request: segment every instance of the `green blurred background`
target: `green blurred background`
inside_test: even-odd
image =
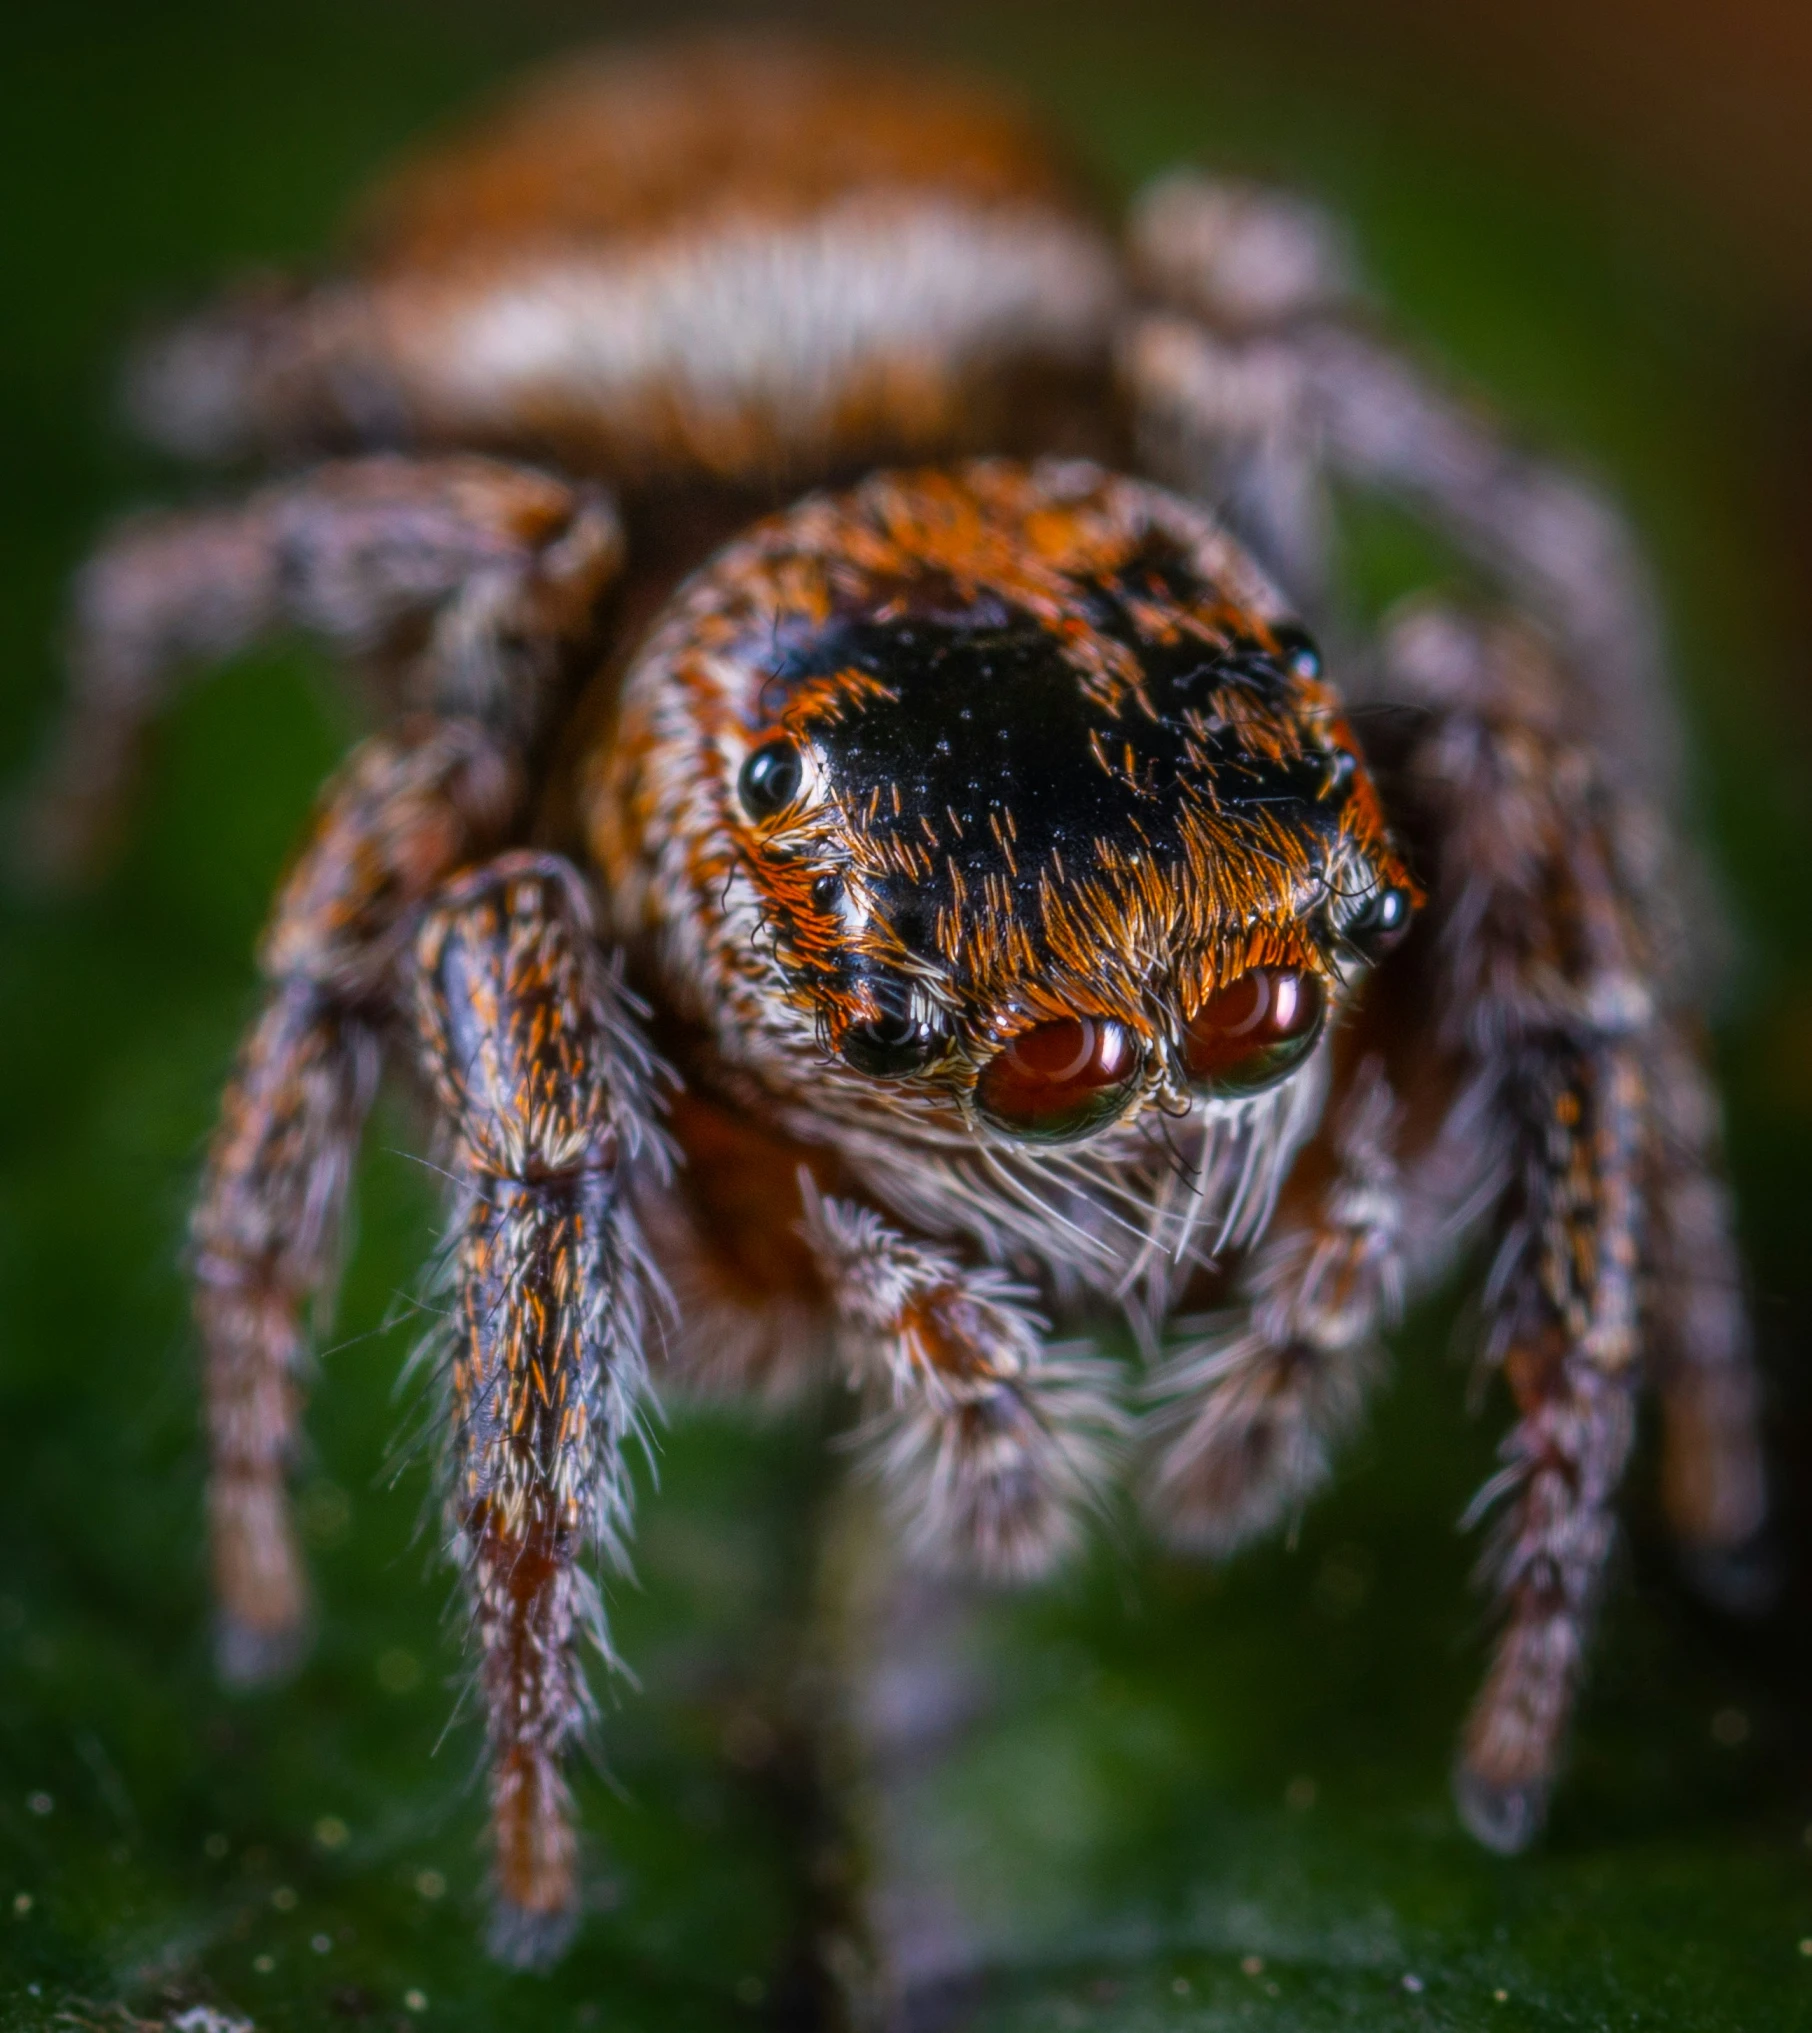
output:
[[[1806,1346],[1812,1014],[1806,771],[1812,222],[1812,13],[1748,0],[1714,10],[1619,0],[1087,8],[1061,5],[929,8],[877,29],[988,64],[1041,96],[1120,185],[1183,155],[1302,182],[1342,206],[1403,321],[1534,435],[1606,474],[1651,542],[1669,595],[1700,797],[1741,931],[1721,1027],[1737,1176],[1771,1389],[1789,1589],[1778,1611],[1746,1627],[1699,1610],[1673,1580],[1644,1460],[1569,1781],[1542,1850],[1502,1863],[1465,1842],[1446,1807],[1446,1763],[1483,1639],[1456,1517],[1488,1462],[1502,1405],[1468,1420],[1451,1304],[1412,1321],[1369,1430],[1298,1538],[1218,1575],[1157,1559],[1127,1530],[1070,1585],[998,1611],[977,1638],[989,1715],[916,1791],[915,1838],[988,1945],[993,1974],[971,2023],[1012,2028],[1812,2028],[1812,1663],[1801,1635],[1808,1595]],[[176,1258],[201,1144],[251,989],[250,941],[313,786],[352,733],[315,663],[287,651],[238,663],[172,715],[126,864],[86,901],[6,900],[0,965],[0,1805],[0,2028],[158,2023],[207,2000],[273,2027],[818,2027],[831,2022],[813,1948],[835,1903],[793,1697],[829,1480],[814,1414],[763,1428],[688,1416],[666,1430],[634,1588],[612,1606],[641,1685],[613,1691],[605,1772],[583,1780],[593,1918],[554,1977],[505,1977],[474,1947],[481,1864],[471,1718],[443,1733],[454,1673],[419,1464],[388,1472],[414,1272],[433,1232],[434,1199],[399,1115],[381,1118],[362,1175],[359,1243],[318,1389],[302,1507],[324,1608],[320,1648],[294,1689],[230,1700],[208,1675],[195,1385]],[[191,484],[143,461],[112,422],[109,361],[138,322],[244,265],[307,257],[372,170],[528,55],[672,17],[527,0],[334,0],[256,8],[214,0],[12,0],[0,29],[0,778],[25,770],[54,692],[60,588],[103,518]],[[1359,597],[1384,601],[1428,556],[1378,516],[1358,530]]]

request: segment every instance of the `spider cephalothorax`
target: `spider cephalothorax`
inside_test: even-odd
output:
[[[999,1176],[1023,1176],[1023,1147],[1089,1142],[1087,1170],[1174,1173],[1205,1125],[1238,1125],[1218,1164],[1191,1166],[1195,1193],[1232,1187],[1231,1152],[1255,1146],[1242,1191],[1259,1208],[1314,1117],[1300,1084],[1327,1020],[1410,914],[1410,882],[1386,839],[1376,794],[1312,646],[1260,574],[1212,522],[1158,491],[1072,461],[1032,469],[996,461],[956,471],[878,476],[850,495],[815,498],[757,528],[692,583],[627,675],[622,724],[590,802],[592,839],[624,932],[674,1002],[697,1001],[719,1070],[757,1083],[802,1142],[846,1137],[853,1157],[931,1209],[934,1153],[959,1171],[987,1151]],[[1033,1204],[966,1213],[954,1194],[939,1223],[1053,1254]],[[1100,1233],[1078,1268],[1120,1276],[1124,1257]],[[1070,1220],[1099,1232],[1096,1210],[1075,1205]]]
[[[1669,1511],[1701,1574],[1730,1574],[1762,1515],[1754,1382],[1674,894],[1668,727],[1648,580],[1615,514],[1581,483],[1516,453],[1355,317],[1342,236],[1302,201],[1178,172],[1137,200],[1122,244],[1034,125],[973,86],[805,47],[718,42],[573,65],[392,183],[339,278],[241,295],[156,348],[133,379],[139,417],[172,450],[321,460],[227,506],[131,523],[86,568],[76,604],[77,697],[35,836],[65,866],[92,848],[168,674],[284,625],[311,629],[358,663],[387,722],[328,789],[262,948],[268,996],[234,1074],[194,1228],[223,1672],[253,1680],[294,1660],[308,1607],[287,1501],[307,1318],[331,1277],[352,1156],[385,1053],[414,1061],[450,1180],[446,1537],[467,1581],[487,1723],[499,1952],[529,1962],[558,1951],[580,1906],[563,1756],[589,1712],[581,1651],[604,1627],[587,1562],[625,1552],[631,1487],[621,1457],[655,1378],[769,1388],[831,1359],[862,1396],[907,1547],[929,1560],[1025,1578],[1067,1553],[1128,1449],[1151,1522],[1177,1543],[1221,1553],[1294,1512],[1327,1474],[1403,1298],[1490,1237],[1486,1350],[1515,1399],[1488,1572],[1503,1622],[1456,1773],[1468,1826],[1501,1849],[1532,1838],[1559,1761],[1645,1364],[1662,1390]],[[1329,533],[1335,483],[1388,492],[1466,554],[1509,611],[1411,610],[1367,643],[1342,626]],[[1091,1334],[1107,1301],[1130,1317],[1153,1371],[1136,1389],[1099,1356],[1050,1350],[1052,1319]],[[1337,685],[1390,708],[1363,754]],[[778,485],[827,488],[759,522]]]

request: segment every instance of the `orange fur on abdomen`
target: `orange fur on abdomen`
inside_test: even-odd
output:
[[[1098,452],[1111,329],[1124,295],[1120,258],[1082,182],[1013,103],[934,73],[804,46],[711,39],[628,56],[588,58],[554,69],[468,131],[399,171],[357,222],[348,273],[276,302],[253,294],[213,323],[187,329],[151,367],[140,409],[179,450],[384,443],[484,446],[630,482],[654,477],[778,485],[876,460],[1065,445]]]

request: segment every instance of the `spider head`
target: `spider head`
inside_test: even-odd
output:
[[[666,880],[642,883],[644,916],[681,911],[698,947],[712,946],[747,1028],[749,987],[840,1071],[889,1095],[942,1099],[982,1133],[1028,1142],[1076,1141],[1153,1102],[1173,1109],[1245,1099],[1302,1068],[1359,967],[1407,925],[1416,892],[1390,845],[1370,779],[1312,648],[1251,564],[1208,520],[1173,497],[1082,464],[985,462],[953,472],[879,476],[846,496],[815,497],[758,529],[703,573],[630,679],[626,748],[686,805],[639,828],[641,861],[666,854]],[[738,897],[748,914],[724,944]]]

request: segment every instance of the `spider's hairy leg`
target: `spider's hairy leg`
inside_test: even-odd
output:
[[[1356,294],[1356,269],[1344,237],[1328,214],[1292,194],[1179,170],[1162,176],[1138,195],[1128,225],[1128,250],[1136,276],[1159,298],[1190,314],[1154,313],[1134,320],[1121,341],[1119,371],[1132,399],[1140,467],[1213,505],[1288,591],[1299,612],[1319,621],[1328,596],[1333,513],[1323,455],[1294,336],[1306,320],[1336,311]]]
[[[946,1249],[904,1239],[872,1209],[822,1196],[802,1177],[807,1232],[828,1289],[856,1384],[882,1400],[876,1457],[915,1553],[933,1563],[965,1566],[1003,1581],[1030,1578],[1053,1568],[1078,1542],[1083,1515],[1102,1487],[1122,1421],[1108,1394],[1105,1363],[1048,1360],[1042,1345],[1043,1323],[1019,1303],[1025,1295],[995,1272],[966,1268]]]
[[[1546,1039],[1508,1057],[1504,1077],[1515,1093],[1519,1152],[1512,1229],[1494,1269],[1495,1316],[1490,1351],[1510,1384],[1519,1419],[1501,1451],[1504,1465],[1473,1507],[1504,1503],[1483,1568],[1505,1615],[1489,1672],[1465,1728],[1455,1785],[1461,1815],[1477,1838],[1501,1852],[1522,1849],[1540,1830],[1583,1666],[1585,1643],[1615,1535],[1613,1500],[1632,1444],[1637,1376],[1636,1287],[1640,1209],[1638,1166],[1646,1091],[1636,1053],[1607,1047],[1580,1049]]]
[[[1631,1445],[1638,1374],[1640,1281],[1649,1238],[1643,1168],[1653,1122],[1648,1067],[1657,1011],[1649,976],[1653,907],[1635,878],[1631,812],[1565,730],[1565,695],[1547,651],[1523,629],[1429,613],[1398,630],[1388,649],[1400,688],[1435,708],[1409,774],[1436,827],[1433,914],[1445,980],[1440,1013],[1448,1044],[1469,1064],[1508,1187],[1499,1214],[1501,1241],[1489,1285],[1487,1359],[1503,1369],[1519,1416],[1474,1513],[1501,1507],[1483,1570],[1504,1614],[1489,1673],[1464,1731],[1455,1787],[1462,1816],[1479,1839],[1500,1851],[1522,1848],[1540,1828],[1582,1669],[1584,1646],[1616,1531],[1612,1503]]]
[[[335,462],[257,491],[235,506],[147,515],[125,522],[87,563],[76,580],[69,655],[72,683],[53,746],[25,812],[24,850],[44,874],[69,879],[104,859],[145,732],[183,675],[222,660],[279,630],[303,630],[366,665],[379,701],[484,719],[520,742],[534,735],[573,651],[589,638],[600,598],[621,560],[619,524],[605,496],[526,468],[473,457],[422,459],[382,456]]]
[[[1637,540],[1614,503],[1588,479],[1518,448],[1482,406],[1458,394],[1351,314],[1358,291],[1344,245],[1331,221],[1287,194],[1243,191],[1187,172],[1162,178],[1135,205],[1129,238],[1137,271],[1163,306],[1133,320],[1120,342],[1119,367],[1134,413],[1142,464],[1157,477],[1223,511],[1310,619],[1321,620],[1330,576],[1328,482],[1395,496],[1552,633],[1581,688],[1595,741],[1629,786],[1666,804],[1677,786],[1681,746],[1667,687],[1659,600]]]
[[[1728,1190],[1720,1174],[1720,1111],[1698,1044],[1683,1021],[1659,1025],[1649,1056],[1649,1079],[1655,1102],[1650,1182],[1653,1257],[1645,1317],[1662,1411],[1662,1496],[1691,1580],[1713,1601],[1738,1612],[1762,1607],[1774,1590],[1773,1564],[1765,1542],[1766,1482],[1760,1439],[1761,1400]]]
[[[331,1280],[351,1167],[377,1076],[381,1033],[392,1006],[396,968],[422,902],[462,861],[491,850],[504,835],[519,796],[515,769],[485,730],[473,723],[419,719],[362,745],[327,789],[305,845],[279,897],[260,952],[269,991],[227,1092],[192,1230],[196,1312],[204,1344],[211,1457],[209,1503],[223,1676],[239,1684],[271,1677],[293,1660],[306,1628],[306,1588],[288,1514],[285,1475],[295,1448],[306,1315]]]
[[[496,1904],[490,1943],[501,1960],[527,1967],[557,1956],[577,1921],[578,1857],[562,1757],[591,1709],[581,1650],[590,1641],[608,1653],[601,1599],[587,1559],[623,1559],[632,1497],[623,1453],[645,1392],[644,1322],[648,1275],[630,1204],[632,1166],[663,1163],[661,1138],[650,1128],[649,1063],[615,1003],[578,876],[556,858],[518,852],[456,880],[425,919],[417,942],[415,1012],[423,1062],[445,1120],[456,1187],[451,1256],[456,1286],[450,1379],[454,1436],[446,1480],[449,1522],[470,1595],[487,1729]]]
[[[1219,1555],[1270,1529],[1318,1487],[1330,1472],[1330,1449],[1356,1420],[1378,1359],[1378,1334],[1400,1311],[1403,1288],[1403,1198],[1395,1149],[1398,1110],[1380,1064],[1363,1063],[1333,1129],[1330,1172],[1299,1215],[1287,1203],[1245,1274],[1242,1311],[1230,1329],[1182,1349],[1167,1362],[1154,1387],[1166,1401],[1153,1422],[1164,1439],[1146,1501],[1157,1528],[1179,1545]]]

